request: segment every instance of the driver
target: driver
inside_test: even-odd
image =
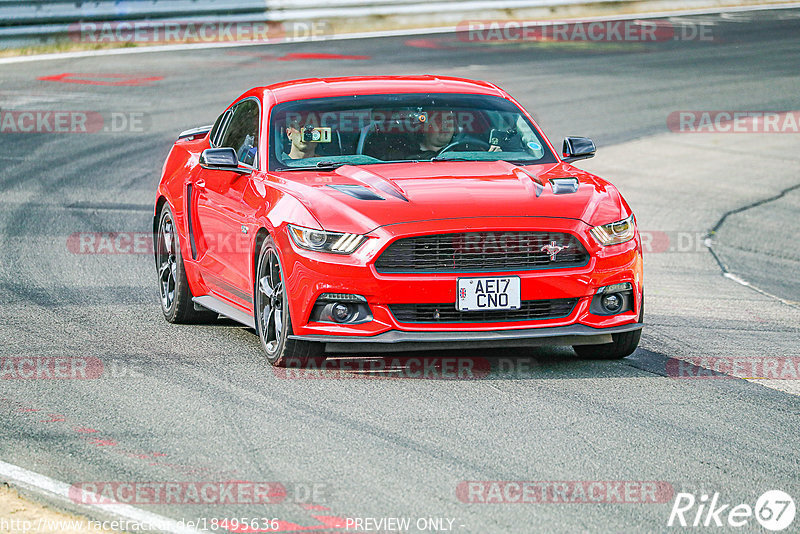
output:
[[[457,130],[457,120],[456,113],[452,110],[446,109],[442,110],[427,110],[427,120],[422,127],[422,131],[412,143],[412,152],[407,159],[428,160],[441,154],[444,149],[454,143],[454,137]],[[487,149],[491,152],[500,151],[500,147],[492,145]],[[463,145],[469,145],[466,140]]]
[[[423,124],[421,133],[417,137],[415,141],[416,145],[412,150],[414,153],[408,159],[416,159],[420,160],[431,159],[438,155],[442,149],[451,144],[456,131],[456,114],[451,110],[429,110],[427,113],[427,121]]]

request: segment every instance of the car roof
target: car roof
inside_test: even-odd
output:
[[[305,99],[340,96],[376,94],[409,93],[459,93],[492,95],[507,98],[507,94],[492,83],[453,77],[425,75],[421,76],[369,76],[326,78],[312,78],[281,82],[253,90],[263,92],[265,99],[272,98],[274,103]]]

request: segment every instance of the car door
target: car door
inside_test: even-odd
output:
[[[198,259],[205,282],[219,295],[247,309],[252,309],[252,293],[246,269],[241,266],[248,266],[249,237],[243,210],[242,196],[249,179],[249,174],[231,171],[199,168],[193,183],[196,193],[198,230]],[[258,168],[258,136],[260,121],[260,105],[256,98],[248,98],[239,102],[229,110],[228,115],[222,117],[219,131],[212,138],[212,148],[230,147],[236,151],[241,168],[254,171]]]

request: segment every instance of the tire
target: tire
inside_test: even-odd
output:
[[[621,359],[627,357],[635,351],[640,341],[642,329],[616,334],[612,334],[612,343],[593,345],[579,345],[573,346],[573,349],[579,357],[586,359]],[[643,323],[644,309],[644,295],[642,295],[642,302],[639,319],[638,323]]]
[[[196,310],[192,301],[193,297],[187,279],[182,256],[178,232],[175,226],[174,217],[168,203],[164,203],[159,215],[159,221],[157,233],[154,245],[161,308],[165,318],[168,322],[178,324],[196,324],[214,322],[219,315],[208,310]]]
[[[276,246],[272,237],[266,237],[259,252],[254,289],[255,296],[254,301],[256,329],[269,362],[274,367],[307,367],[312,360],[321,360],[324,356],[324,346],[320,343],[291,339],[292,325],[288,303],[288,295],[283,282],[282,267]]]
[[[641,335],[641,329],[633,331],[616,334],[612,334],[612,343],[593,345],[579,345],[573,346],[574,350],[579,357],[587,359],[621,359],[633,353],[637,347],[639,343]]]

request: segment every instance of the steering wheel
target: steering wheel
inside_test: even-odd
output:
[[[452,150],[456,147],[461,146],[465,146],[476,145],[484,150],[488,150],[491,145],[487,142],[480,139],[470,137],[470,138],[463,139],[451,142],[450,144],[441,149],[438,153],[439,156],[447,152]]]

